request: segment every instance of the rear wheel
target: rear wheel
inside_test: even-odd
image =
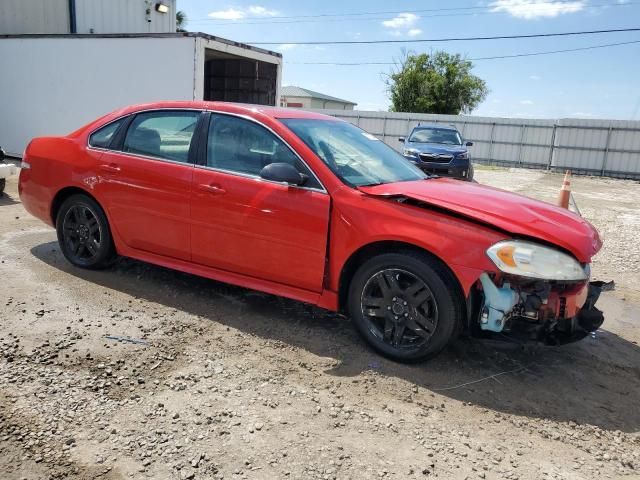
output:
[[[371,346],[387,357],[402,361],[417,361],[436,355],[444,348],[454,335],[463,316],[463,302],[455,280],[450,272],[428,255],[409,251],[408,252],[383,254],[368,260],[357,270],[351,283],[349,295],[349,310],[358,330]]]
[[[89,269],[100,269],[109,266],[116,258],[115,249],[106,216],[98,203],[86,195],[78,194],[70,197],[63,202],[57,215],[56,226],[58,239],[62,252],[69,262],[76,266]]]

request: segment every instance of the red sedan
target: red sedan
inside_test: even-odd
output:
[[[71,264],[84,268],[105,268],[121,255],[348,313],[365,339],[382,354],[400,360],[417,360],[436,354],[463,329],[476,336],[505,335],[557,345],[581,338],[602,325],[603,315],[594,306],[600,291],[589,283],[589,263],[602,245],[597,232],[586,220],[564,209],[482,185],[428,176],[375,137],[344,121],[314,113],[268,107],[204,102],[167,102],[131,107],[114,112],[64,137],[34,138],[24,154],[19,187],[22,202],[29,212],[56,228],[62,252]]]

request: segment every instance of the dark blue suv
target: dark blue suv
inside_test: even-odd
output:
[[[439,125],[417,125],[407,138],[401,136],[398,140],[404,144],[403,155],[426,173],[457,178],[468,181],[473,181],[474,171],[467,147],[472,146],[472,142],[463,142],[462,136],[454,126],[447,126]]]

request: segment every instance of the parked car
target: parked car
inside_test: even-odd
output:
[[[408,137],[400,137],[399,141],[404,144],[403,155],[426,173],[472,181],[474,176],[474,170],[467,147],[473,146],[473,142],[464,142],[461,135],[455,127],[438,124],[436,125],[419,125],[413,129]]]
[[[25,152],[18,187],[23,205],[31,213],[56,229],[62,252],[73,266],[94,269],[107,267],[120,255],[348,313],[364,338],[381,353],[397,360],[416,360],[435,355],[463,329],[475,335],[515,335],[527,340],[556,344],[578,340],[599,327],[604,318],[594,305],[599,291],[589,281],[591,259],[602,246],[597,232],[588,222],[570,211],[500,190],[451,179],[429,177],[376,137],[346,122],[320,114],[289,109],[210,102],[166,102],[123,108],[66,136],[33,139]]]

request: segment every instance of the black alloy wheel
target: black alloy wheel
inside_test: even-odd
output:
[[[361,313],[368,321],[368,327],[371,333],[381,340],[397,349],[412,349],[419,348],[429,341],[438,326],[438,308],[433,295],[427,284],[412,273],[400,269],[390,268],[376,273],[368,279],[363,290],[361,298]]]
[[[100,227],[95,213],[89,208],[83,205],[73,205],[67,212],[63,221],[63,230],[64,240],[69,252],[70,252],[78,263],[90,261],[96,256],[100,248],[102,236]]]
[[[73,195],[66,200],[61,207],[57,219],[57,227],[58,239],[63,253],[69,262],[76,266],[95,269],[107,267],[115,259],[115,252],[109,227],[106,217],[100,206],[88,196],[82,195]]]
[[[370,259],[358,268],[351,282],[349,290],[349,312],[360,334],[378,351],[389,358],[402,361],[417,361],[433,356],[441,351],[453,337],[462,321],[465,307],[463,298],[453,274],[438,260],[425,253],[410,250],[405,252],[383,254]]]

